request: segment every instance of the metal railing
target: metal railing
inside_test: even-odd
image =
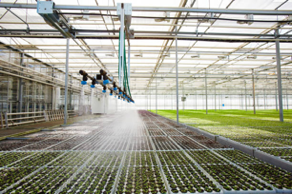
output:
[[[1,129],[7,128],[12,126],[16,126],[26,124],[41,122],[45,122],[52,121],[61,120],[65,118],[64,114],[64,110],[43,110],[45,111],[31,112],[9,113],[5,112],[0,112],[0,125]],[[71,118],[77,115],[77,112],[73,110],[68,110],[68,117]]]

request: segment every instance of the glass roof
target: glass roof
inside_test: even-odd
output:
[[[175,86],[175,67],[176,63],[175,52],[175,25],[178,30],[178,69],[181,81],[204,75],[206,71],[223,77],[212,78],[212,83],[221,87],[227,83],[223,81],[226,75],[235,77],[242,74],[243,77],[250,77],[252,69],[264,76],[268,76],[276,71],[276,59],[275,42],[249,42],[250,39],[258,40],[263,39],[273,39],[279,21],[292,20],[286,15],[253,15],[253,20],[262,22],[239,23],[249,17],[243,14],[228,14],[216,13],[208,21],[209,14],[216,9],[226,10],[233,10],[290,11],[292,16],[292,1],[278,0],[178,0],[150,0],[144,1],[125,0],[54,0],[56,5],[80,6],[80,10],[58,10],[59,14],[64,16],[72,27],[76,30],[76,39],[70,41],[70,51],[69,72],[76,75],[81,68],[92,73],[99,73],[99,67],[90,56],[93,52],[98,59],[116,79],[118,70],[118,32],[120,25],[116,11],[106,11],[92,10],[85,12],[82,6],[115,6],[119,3],[131,3],[133,7],[158,8],[153,11],[137,11],[133,10],[130,29],[134,30],[136,39],[130,39],[131,53],[131,83],[137,82],[136,86],[132,88],[134,94],[145,90],[154,81],[153,77],[168,78],[159,86],[161,90]],[[0,6],[0,25],[1,29],[0,42],[19,48],[24,45],[28,46],[24,51],[43,61],[51,64],[61,69],[65,69],[66,49],[66,41],[57,29],[50,25],[33,9],[12,8],[11,12]],[[280,27],[280,33],[287,42],[280,44],[281,59],[283,72],[288,71],[292,68],[292,27],[291,23],[283,23]],[[173,11],[169,13],[157,10],[159,8],[183,8],[210,9],[210,12],[183,12]],[[6,0],[0,3],[31,4],[36,5],[36,1],[30,0]],[[264,80],[256,83],[264,88],[269,86]],[[204,79],[199,79],[195,85],[199,87],[203,86]],[[92,15],[86,16],[81,13],[88,13]],[[128,44],[126,40],[126,49],[128,53]],[[169,14],[170,18],[163,18]],[[31,32],[27,33],[27,26]],[[179,40],[184,37],[188,40]],[[233,86],[232,79],[229,85]],[[230,38],[235,42],[229,42]],[[109,37],[114,39],[103,39]]]

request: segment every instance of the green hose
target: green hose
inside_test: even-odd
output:
[[[126,94],[127,94],[132,98],[129,85],[128,78],[127,64],[126,61],[126,54],[125,43],[124,46],[124,61],[123,68],[124,72],[123,72],[124,74],[122,82],[123,80],[123,86],[125,90]],[[119,62],[121,57],[120,54],[120,50],[121,38],[119,33]],[[118,73],[120,73],[120,66],[118,66]],[[124,37],[124,44],[125,42],[125,35]]]

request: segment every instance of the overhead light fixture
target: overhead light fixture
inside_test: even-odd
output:
[[[115,56],[114,53],[109,53],[111,54],[107,54],[104,56],[110,57],[114,57]]]
[[[200,55],[198,54],[194,55],[192,55],[191,58],[200,58]]]
[[[85,53],[84,56],[93,57],[94,57],[94,53]]]
[[[166,18],[159,18],[155,19],[155,22],[161,22],[165,21],[170,22],[170,19],[166,19],[170,17],[170,12],[164,12],[164,17]]]
[[[246,59],[256,59],[258,57],[254,55],[250,55],[246,57],[248,58]]]
[[[138,57],[143,57],[143,54],[141,52],[140,54],[136,54],[133,56]]]
[[[245,16],[245,20],[249,20],[247,21],[237,21],[238,24],[248,24],[249,25],[253,24],[253,20],[254,20],[253,14],[246,14]]]
[[[227,58],[227,56],[217,56],[219,57],[217,58],[222,60]]]

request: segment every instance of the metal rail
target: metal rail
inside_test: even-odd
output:
[[[151,12],[182,12],[203,13],[214,13],[243,15],[247,14],[262,15],[291,15],[292,11],[288,10],[277,11],[273,10],[254,10],[232,9],[205,9],[187,8],[177,7],[179,8],[163,7],[132,7],[132,10],[135,11],[142,12],[140,11]],[[116,11],[117,7],[115,6],[85,6],[65,5],[55,5],[53,10],[88,10],[109,11]],[[36,4],[18,4],[2,3],[1,2],[0,7],[9,8],[34,9],[38,8]]]

